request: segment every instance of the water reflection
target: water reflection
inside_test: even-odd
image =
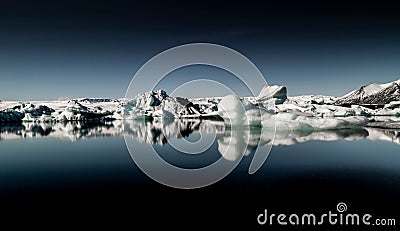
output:
[[[218,139],[218,150],[225,159],[230,160],[235,160],[242,155],[248,155],[257,149],[258,146],[272,145],[273,136],[273,132],[268,131],[262,131],[262,129],[255,127],[249,127],[251,128],[244,129],[232,128],[228,129],[224,132],[223,136]]]
[[[345,140],[354,141],[363,139],[369,137],[369,132],[364,128],[354,128],[352,129],[325,130],[323,131],[301,131],[303,130],[288,131],[280,130],[282,131],[277,131],[275,136],[274,145],[292,145],[305,142],[312,141],[330,141]]]
[[[243,153],[248,154],[255,150],[258,145],[293,145],[299,143],[311,141],[325,141],[348,140],[352,141],[356,140],[367,139],[373,141],[388,141],[400,144],[400,129],[387,129],[367,127],[367,128],[314,131],[277,131],[273,140],[273,132],[264,129],[251,127],[251,129],[235,128],[226,128],[223,122],[216,121],[186,120],[145,122],[132,120],[126,121],[120,121],[116,121],[96,123],[80,122],[56,123],[4,123],[0,125],[0,141],[5,141],[15,139],[22,139],[48,137],[76,141],[82,139],[113,136],[122,136],[126,135],[132,137],[138,141],[152,144],[165,145],[169,139],[174,138],[179,139],[189,137],[193,134],[215,132],[217,135],[218,151],[223,154],[225,158],[233,160]],[[226,150],[230,142],[235,145],[235,149]]]

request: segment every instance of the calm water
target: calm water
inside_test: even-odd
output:
[[[334,209],[338,202],[344,201],[355,210],[366,210],[371,209],[380,214],[395,217],[400,214],[392,210],[399,206],[400,184],[400,148],[398,131],[369,128],[354,130],[327,131],[314,133],[308,132],[280,132],[276,134],[274,145],[268,159],[257,173],[251,176],[247,173],[255,148],[252,141],[259,141],[263,145],[273,145],[262,130],[251,131],[233,131],[218,123],[212,124],[217,137],[208,150],[200,155],[189,155],[180,153],[173,149],[168,142],[188,141],[193,142],[200,140],[199,129],[207,136],[209,126],[204,126],[199,122],[140,124],[132,121],[127,123],[91,124],[74,123],[62,124],[6,124],[1,126],[0,143],[0,203],[13,207],[17,204],[24,209],[44,208],[48,215],[55,213],[67,214],[72,209],[76,213],[94,214],[110,218],[110,216],[124,217],[124,221],[143,221],[156,211],[161,214],[159,218],[172,224],[178,217],[187,221],[218,222],[234,221],[255,226],[255,216],[262,208],[273,208],[284,211],[296,209]],[[162,158],[175,165],[188,168],[204,167],[220,158],[234,159],[236,153],[220,154],[225,140],[230,137],[241,150],[243,139],[251,141],[242,160],[236,170],[223,180],[209,187],[193,190],[183,190],[170,188],[156,183],[142,173],[132,160],[124,141],[124,135],[133,141],[139,151],[143,145],[153,145]],[[200,212],[202,207],[210,211],[206,214]],[[124,209],[128,209],[131,213],[127,215]],[[147,201],[144,205],[138,201]]]

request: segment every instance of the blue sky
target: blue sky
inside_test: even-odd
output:
[[[164,3],[159,2],[154,6],[149,3],[129,3],[125,1],[114,3],[104,1],[94,6],[88,2],[78,3],[42,1],[35,3],[21,1],[20,5],[11,3],[0,6],[0,99],[56,99],[62,97],[123,97],[134,74],[145,62],[158,53],[175,46],[195,42],[208,42],[224,45],[239,51],[253,61],[262,72],[270,84],[287,85],[289,95],[310,94],[322,94],[339,96],[362,85],[374,82],[389,82],[400,78],[400,17],[395,8],[390,6],[356,5],[332,4],[328,7],[321,5],[298,5],[291,7],[274,3],[262,8],[255,6],[215,5],[194,8],[190,5],[177,4],[180,8],[169,6],[173,11],[163,11]],[[184,81],[199,77],[208,77],[223,82],[230,81],[231,75],[223,71],[206,68],[188,68],[175,71],[163,86],[171,90]],[[189,90],[185,96],[200,94]]]

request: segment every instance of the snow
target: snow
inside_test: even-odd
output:
[[[400,93],[399,88],[400,90],[399,82],[400,84],[400,78],[399,80],[387,83],[382,84],[378,84],[374,83],[364,86],[359,89],[353,91],[339,98],[335,103],[337,105],[363,104],[387,104],[391,102],[391,101],[395,101],[400,99]]]
[[[400,108],[400,101],[394,101],[390,102],[391,103],[385,105],[384,108],[387,109],[391,109]]]
[[[385,88],[389,87],[393,82],[387,83],[382,84],[372,83],[368,85],[362,87],[364,95],[371,95],[376,93],[380,91]],[[359,90],[354,90],[343,96],[342,97],[342,98],[347,97]],[[398,83],[400,82],[400,78],[399,80],[395,81],[394,81],[394,83]]]
[[[373,83],[369,85],[368,85],[363,88],[364,89],[364,93],[365,95],[369,95],[374,94],[385,88],[389,86],[391,84],[379,84]]]
[[[377,112],[372,115],[379,116],[400,116],[400,108],[392,108],[394,109],[388,108],[384,108],[380,110],[375,111]]]

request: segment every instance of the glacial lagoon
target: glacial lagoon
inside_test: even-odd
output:
[[[311,131],[303,130],[277,130],[274,137],[273,131],[263,129],[259,127],[226,127],[224,123],[219,121],[183,120],[159,121],[118,120],[106,122],[28,123],[7,123],[1,125],[0,140],[1,153],[0,158],[1,169],[9,171],[10,174],[3,175],[3,182],[13,182],[12,178],[29,179],[40,182],[40,177],[36,179],[35,176],[57,174],[63,171],[63,176],[69,178],[66,172],[71,171],[71,176],[76,175],[73,171],[80,170],[88,171],[85,167],[92,168],[99,167],[100,172],[105,170],[100,167],[107,165],[109,171],[113,170],[113,163],[117,166],[126,166],[126,170],[135,180],[134,171],[130,174],[128,169],[135,169],[135,165],[132,161],[123,138],[132,139],[136,148],[140,150],[143,145],[152,145],[163,158],[173,164],[188,168],[209,164],[221,158],[233,161],[240,157],[244,152],[244,159],[251,159],[258,146],[273,146],[269,156],[262,169],[274,168],[278,164],[283,167],[287,164],[287,172],[328,168],[333,169],[339,166],[357,167],[368,166],[375,168],[400,171],[400,157],[397,153],[400,149],[400,130],[366,127],[347,129]],[[203,152],[197,155],[189,155],[176,150],[171,144],[178,143],[182,140],[197,145],[203,145],[196,142],[203,136],[215,137],[213,143]],[[23,185],[14,184],[0,184],[1,188],[12,190]],[[33,173],[28,175],[19,174],[21,169]],[[235,147],[226,151],[229,144]],[[30,187],[41,187],[31,183]],[[92,169],[93,173],[97,173],[97,169]],[[256,175],[262,177],[262,171]],[[287,158],[293,154],[293,159]],[[250,177],[245,174],[243,178]]]
[[[211,203],[236,203],[255,212],[257,208],[270,205],[287,207],[292,206],[330,206],[343,200],[358,207],[369,203],[374,198],[374,208],[378,211],[397,202],[400,191],[400,130],[365,127],[354,129],[347,129],[316,131],[277,131],[274,138],[271,132],[255,127],[249,129],[237,128],[227,128],[223,123],[197,120],[163,121],[148,122],[128,120],[102,123],[71,122],[65,123],[33,123],[1,124],[0,141],[0,193],[3,198],[21,198],[50,197],[68,198],[73,201],[84,201],[96,195],[101,195],[100,203],[106,203],[104,198],[119,198],[129,204],[130,198],[145,198],[155,192],[165,196],[152,200],[151,205],[167,203],[177,205],[185,204],[187,199],[198,206],[212,206]],[[172,189],[159,184],[148,177],[137,167],[126,147],[124,137],[131,140],[139,151],[143,145],[152,145],[162,158],[173,165],[186,168],[196,168],[206,166],[221,158],[232,161],[241,156],[233,150],[244,150],[245,155],[236,169],[220,182],[205,188],[191,191]],[[170,144],[184,141],[196,143],[203,136],[216,137],[207,150],[197,155],[188,155],[175,150]],[[253,176],[247,173],[257,145],[272,146],[271,152],[262,167]],[[229,143],[237,146],[229,152],[222,152]],[[90,196],[82,198],[79,196],[89,192]]]

